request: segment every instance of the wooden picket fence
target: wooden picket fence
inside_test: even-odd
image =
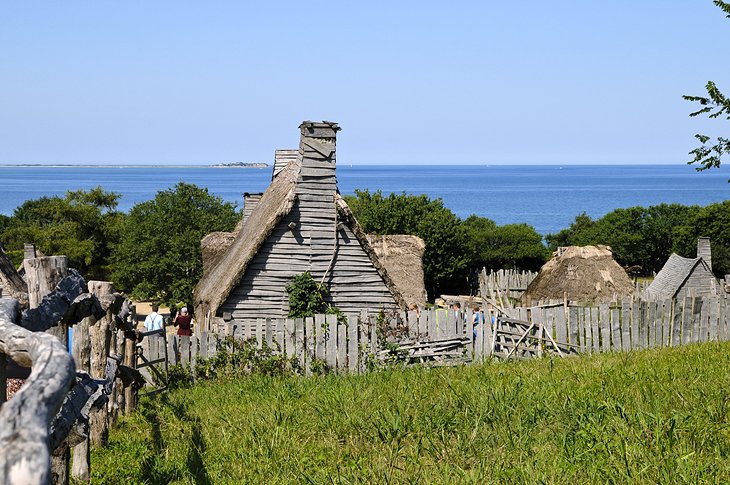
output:
[[[368,364],[393,359],[409,364],[443,365],[481,361],[490,358],[531,358],[548,354],[561,355],[633,350],[684,345],[689,343],[730,340],[730,298],[723,295],[717,297],[691,298],[660,302],[628,299],[619,304],[578,307],[557,303],[501,310],[480,311],[475,326],[471,309],[458,314],[450,310],[434,310],[403,313],[383,322],[373,317],[351,316],[339,321],[335,315],[317,315],[313,318],[295,319],[259,319],[227,324],[216,332],[203,332],[198,336],[148,339],[143,340],[143,352],[149,361],[161,360],[167,350],[169,364],[194,369],[196,361],[214,356],[226,335],[242,340],[253,339],[258,346],[266,345],[275,352],[297,360],[307,374],[323,364],[332,371],[340,373],[362,373],[369,368]]]
[[[676,346],[696,342],[719,341],[730,340],[730,300],[727,293],[711,297],[687,297],[682,299],[665,301],[627,300],[611,305],[606,304],[588,307],[568,306],[558,302],[527,308],[505,309],[511,317],[541,325],[558,341],[573,345],[583,353],[638,350],[649,348]]]
[[[520,300],[526,290],[528,285],[534,280],[538,273],[534,272],[501,269],[497,271],[488,273],[484,267],[479,275],[480,285],[480,290],[485,298],[499,302],[506,307],[512,307],[510,300]]]
[[[289,358],[295,358],[308,375],[314,363],[324,363],[329,370],[341,373],[364,372],[369,362],[388,360],[396,356],[412,362],[430,362],[440,363],[458,358],[470,357],[473,344],[471,329],[472,314],[470,310],[458,316],[453,310],[438,309],[429,311],[401,313],[383,321],[374,316],[361,316],[351,315],[339,320],[336,315],[316,315],[310,318],[286,319],[259,319],[226,324],[215,332],[202,331],[199,335],[144,338],[142,342],[142,353],[147,361],[154,362],[164,358],[166,352],[169,365],[178,365],[194,370],[197,360],[212,358],[220,348],[225,336],[231,336],[239,340],[253,339],[260,348],[264,345]],[[397,353],[392,345],[384,344],[388,340],[398,342],[399,348]]]

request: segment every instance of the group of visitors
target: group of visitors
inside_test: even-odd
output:
[[[189,315],[187,307],[183,307],[180,311],[169,324],[178,327],[177,335],[182,336],[192,336],[193,321],[191,315]],[[152,304],[151,307],[152,312],[145,318],[144,325],[146,331],[156,331],[163,330],[166,325],[163,315],[159,313],[159,306],[156,304]]]

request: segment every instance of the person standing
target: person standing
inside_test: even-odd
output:
[[[188,309],[185,307],[183,307],[180,312],[175,319],[173,323],[174,326],[178,327],[177,336],[192,336],[192,317],[188,313]]]
[[[157,304],[151,305],[152,313],[148,315],[145,319],[144,324],[146,332],[147,331],[162,330],[164,327],[164,321],[162,315],[158,314],[159,308]]]

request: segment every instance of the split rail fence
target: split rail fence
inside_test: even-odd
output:
[[[227,324],[220,332],[203,332],[198,336],[168,338],[165,345],[163,339],[145,339],[143,345],[150,361],[161,358],[166,349],[171,364],[193,369],[197,360],[211,358],[221,347],[222,337],[228,335],[238,339],[254,339],[258,346],[266,345],[290,358],[296,358],[307,374],[315,361],[323,362],[331,370],[342,373],[366,372],[369,362],[396,359],[405,363],[439,365],[480,361],[489,358],[525,358],[538,357],[550,353],[560,355],[635,350],[648,348],[677,346],[695,342],[720,341],[730,340],[730,299],[724,296],[663,301],[628,300],[618,304],[587,307],[568,306],[562,303],[480,312],[476,326],[470,309],[460,314],[451,311],[437,310],[404,313],[383,324],[374,318],[351,316],[345,321],[338,321],[335,315],[318,315],[313,318],[297,319],[261,319]]]

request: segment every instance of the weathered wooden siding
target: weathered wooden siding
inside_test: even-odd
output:
[[[241,280],[218,311],[219,316],[230,313],[233,320],[256,318],[282,318],[288,314],[288,297],[285,287],[294,275],[309,271],[317,282],[324,280],[330,293],[329,301],[345,313],[358,313],[365,308],[373,312],[397,309],[394,298],[351,229],[339,221],[335,200],[337,191],[335,149],[334,138],[314,138],[303,136],[300,145],[301,169],[296,191],[297,201],[292,211],[282,219],[247,267]]]
[[[242,218],[244,224],[260,200],[263,194],[261,193],[244,193],[244,199],[243,216]]]
[[[715,278],[711,271],[702,264],[697,264],[679,289],[677,294],[677,298],[683,298],[687,296],[708,296],[717,294],[717,283]]]

